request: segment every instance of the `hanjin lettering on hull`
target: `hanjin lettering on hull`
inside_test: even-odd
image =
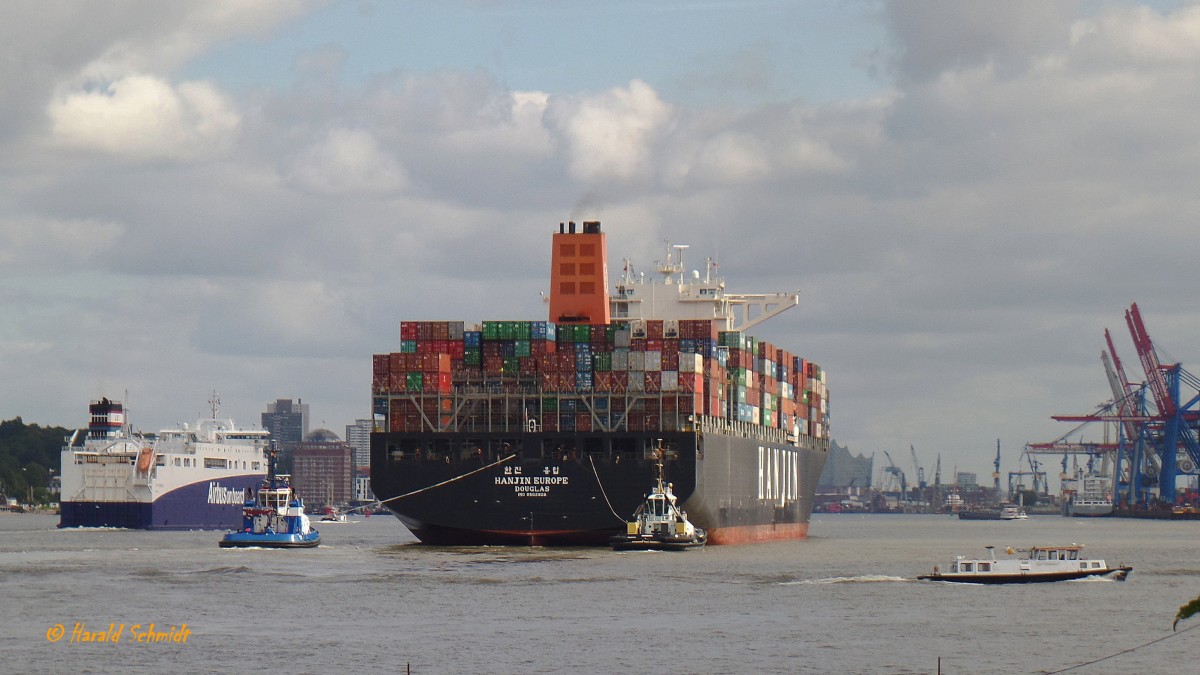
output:
[[[493,480],[495,486],[512,486],[517,496],[522,497],[546,497],[550,491],[551,486],[566,486],[569,482],[569,477],[560,475],[558,467],[544,469],[542,476],[532,475],[512,475],[495,476]]]
[[[758,446],[758,500],[777,500],[781,503],[799,498],[800,461],[798,453],[795,449]]]

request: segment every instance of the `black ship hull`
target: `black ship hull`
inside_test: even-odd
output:
[[[798,447],[782,437],[755,436],[758,427],[720,422],[690,432],[529,432],[525,433],[383,432],[371,434],[371,480],[374,493],[422,542],[440,545],[609,545],[611,537],[624,532],[627,521],[655,482],[657,456],[661,452],[667,480],[693,524],[707,531],[710,545],[806,537],[816,483],[826,459],[826,448],[813,438],[809,447]]]

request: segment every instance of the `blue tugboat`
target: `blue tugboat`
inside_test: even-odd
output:
[[[320,542],[320,533],[311,527],[310,520],[304,512],[303,501],[291,487],[289,475],[275,475],[275,452],[271,451],[269,459],[269,468],[267,477],[258,488],[255,498],[246,500],[243,506],[243,526],[241,531],[227,533],[219,543],[219,547],[310,548],[318,546]]]

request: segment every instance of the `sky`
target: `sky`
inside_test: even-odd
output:
[[[551,235],[562,220],[602,220],[612,269],[627,257],[647,268],[670,244],[687,244],[692,268],[713,255],[732,293],[801,292],[799,305],[753,332],[826,368],[834,439],[857,454],[889,455],[912,477],[911,445],[929,480],[940,457],[943,483],[962,470],[989,482],[998,439],[1004,472],[1016,470],[1024,444],[1054,440],[1074,428],[1049,416],[1088,413],[1111,397],[1100,358],[1107,327],[1132,380],[1144,380],[1123,316],[1135,301],[1164,360],[1196,368],[1200,315],[1194,292],[1200,200],[1200,7],[1187,2],[1049,2],[688,0],[584,2],[458,0],[377,2],[111,1],[100,3],[18,0],[0,4],[0,419],[85,427],[87,402],[106,396],[126,401],[133,426],[149,431],[197,419],[218,391],[222,415],[250,425],[278,397],[310,404],[310,426],[335,430],[370,414],[371,354],[398,350],[400,320],[545,320]],[[1071,439],[1102,441],[1102,427],[1090,424]],[[1061,458],[1043,457],[1053,475]]]

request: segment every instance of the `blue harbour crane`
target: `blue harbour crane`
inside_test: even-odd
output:
[[[1028,444],[1027,451],[1033,453],[1087,454],[1090,458],[1113,463],[1114,492],[1118,502],[1127,507],[1133,504],[1149,505],[1154,500],[1167,505],[1176,503],[1178,478],[1200,476],[1200,379],[1185,370],[1180,363],[1163,364],[1144,324],[1137,304],[1133,303],[1125,313],[1126,322],[1146,380],[1135,384],[1126,375],[1109,333],[1105,331],[1107,350],[1100,353],[1113,398],[1089,415],[1058,415],[1051,419],[1080,423],[1080,427],[1050,443]],[[1093,422],[1110,423],[1117,433],[1117,443],[1072,443],[1065,440],[1084,425]]]

